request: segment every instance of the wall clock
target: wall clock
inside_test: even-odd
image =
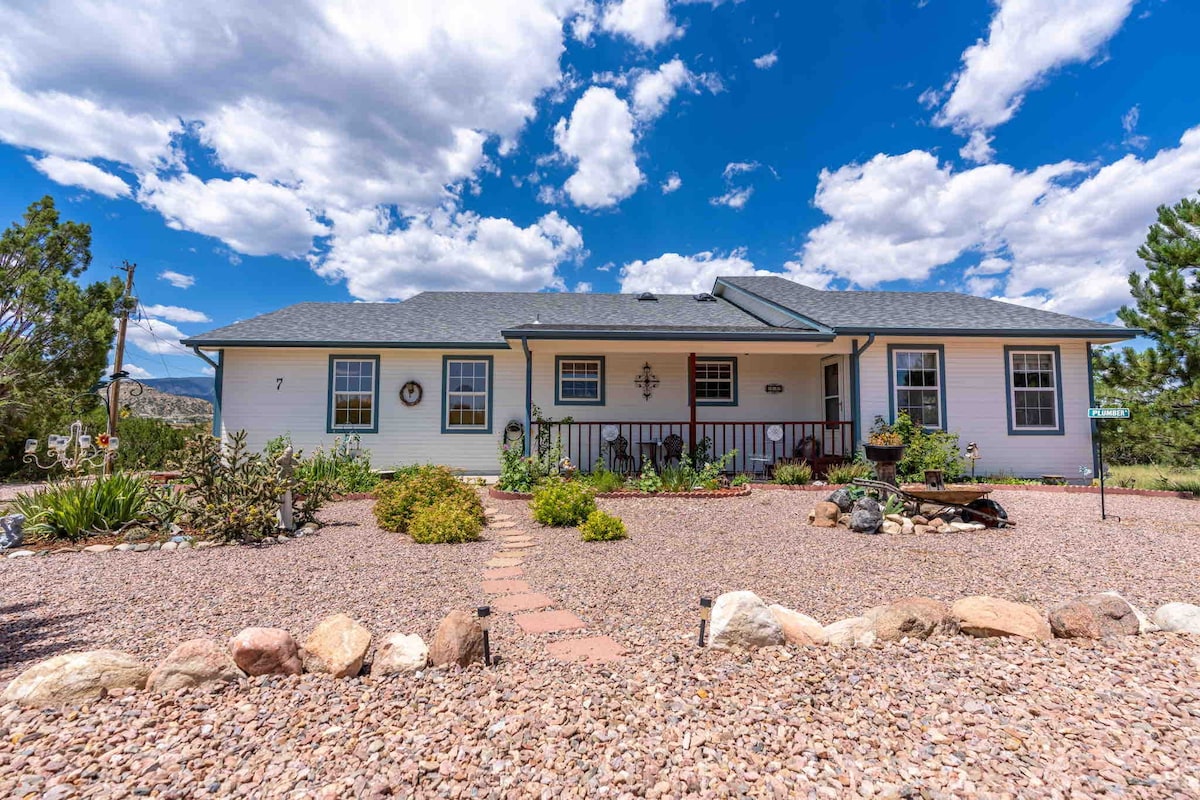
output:
[[[421,401],[423,394],[423,390],[421,386],[418,382],[410,380],[403,385],[400,392],[400,398],[403,405],[411,407],[416,405]]]

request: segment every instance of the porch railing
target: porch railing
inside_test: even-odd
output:
[[[629,461],[618,465],[614,448],[606,441],[605,433],[614,431],[628,443],[627,455],[633,459],[633,469],[640,469],[643,458],[643,442],[652,445],[656,458],[661,461],[664,455],[661,442],[673,433],[683,439],[685,453],[690,453],[698,442],[708,439],[710,455],[720,456],[736,448],[737,454],[726,467],[729,473],[754,473],[785,459],[804,458],[818,467],[852,458],[854,452],[851,421],[722,422],[656,422],[597,421],[533,423],[531,434],[535,449],[538,441],[560,442],[564,456],[584,471],[591,471],[598,459],[609,469],[630,470]],[[773,424],[779,426],[783,437],[778,441],[771,441],[766,432]]]

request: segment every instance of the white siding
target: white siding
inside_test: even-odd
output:
[[[1019,476],[1061,475],[1070,480],[1079,478],[1079,466],[1092,466],[1090,426],[1085,413],[1089,402],[1087,344],[1078,340],[970,338],[932,340],[926,337],[906,338],[878,338],[860,358],[860,387],[863,437],[877,414],[890,419],[888,364],[888,344],[922,345],[941,344],[945,350],[946,429],[959,434],[963,449],[970,440],[978,443],[982,457],[977,463],[978,474],[1012,473]],[[1009,345],[1058,346],[1060,351],[1064,435],[1009,435],[1004,347]]]

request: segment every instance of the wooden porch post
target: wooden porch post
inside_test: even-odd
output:
[[[688,362],[688,387],[689,423],[689,449],[694,451],[697,445],[696,438],[696,404],[695,379],[696,353],[689,353]]]

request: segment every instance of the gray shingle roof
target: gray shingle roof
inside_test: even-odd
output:
[[[963,333],[1028,333],[1044,332],[1062,335],[1093,333],[1121,337],[1131,337],[1140,332],[1123,327],[966,294],[947,292],[833,291],[818,290],[777,276],[747,276],[743,277],[723,277],[718,280],[756,295],[839,332],[895,332],[941,330]]]

